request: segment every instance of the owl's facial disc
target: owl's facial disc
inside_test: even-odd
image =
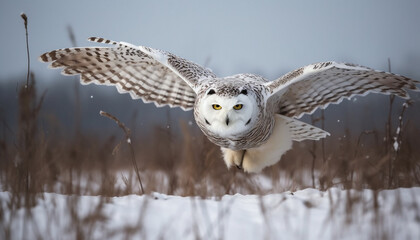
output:
[[[227,137],[239,134],[248,130],[253,119],[257,108],[256,102],[251,94],[250,96],[246,90],[242,90],[238,96],[219,96],[215,89],[209,89],[199,105],[199,109],[202,120],[205,124],[207,129],[221,137]]]

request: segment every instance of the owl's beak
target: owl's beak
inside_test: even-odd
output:
[[[226,117],[226,125],[229,125],[229,117]]]

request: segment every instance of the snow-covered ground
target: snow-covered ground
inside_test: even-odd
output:
[[[377,201],[374,201],[375,192],[371,190],[355,191],[348,191],[332,188],[325,192],[313,189],[305,189],[293,193],[289,192],[259,196],[255,195],[226,195],[221,198],[207,198],[170,196],[157,193],[141,196],[135,195],[107,198],[96,196],[71,196],[45,192],[39,199],[37,205],[29,210],[24,209],[11,210],[8,204],[12,201],[10,192],[0,192],[2,220],[0,234],[8,233],[11,239],[75,239],[79,236],[88,239],[248,239],[420,239],[420,188],[403,188],[376,192]]]

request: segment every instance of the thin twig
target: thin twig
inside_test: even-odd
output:
[[[398,127],[397,127],[394,139],[394,143],[393,145],[396,156],[395,156],[396,158],[400,150],[401,146],[403,130],[403,117],[406,110],[412,103],[412,101],[411,100],[407,100],[403,103],[402,108],[402,109],[399,115],[398,120]],[[397,145],[394,144],[397,143]]]
[[[70,25],[67,26],[67,30],[69,37],[69,38],[73,47],[76,47],[77,46],[76,39],[73,29]]]
[[[312,157],[311,175],[312,179],[312,187],[315,188],[315,162],[317,157],[316,154],[316,141],[312,141],[312,149],[309,149],[309,151]],[[319,119],[315,119],[315,118],[312,114],[311,117],[311,122],[313,126]],[[323,163],[325,163],[324,161]]]
[[[74,99],[75,100],[74,107],[74,115],[75,135],[76,139],[80,138],[81,134],[81,118],[80,89],[80,84],[77,76],[72,76],[75,78],[74,85],[75,96]],[[67,27],[68,36],[70,41],[73,48],[76,48],[77,44],[75,35],[73,29],[70,24]]]
[[[119,127],[124,131],[126,139],[126,141],[130,148],[132,164],[135,169],[136,174],[139,181],[142,193],[143,194],[145,193],[144,190],[142,182],[140,176],[139,169],[135,160],[135,157],[134,150],[131,143],[131,130],[124,125],[120,120],[111,114],[103,111],[100,111],[100,115],[108,118],[116,122]],[[117,147],[122,143],[120,142],[121,143],[117,145]]]
[[[325,152],[325,138],[322,138],[321,141],[321,145],[322,153],[323,163],[327,162],[326,161]],[[321,128],[324,129],[325,129],[325,118],[324,109],[321,109]]]
[[[29,84],[30,68],[30,56],[29,51],[28,34],[28,30],[27,26],[28,22],[28,19],[25,13],[21,13],[21,17],[24,21],[25,30],[26,34],[26,40],[27,58],[27,75],[26,88]]]
[[[392,140],[391,142],[392,134],[392,124],[391,120],[392,118],[393,104],[395,97],[395,95],[391,94],[389,98],[389,105],[388,118],[386,126],[386,148],[387,154],[389,158],[388,167],[388,176],[389,178],[388,187],[391,187],[392,180],[393,164],[393,157],[391,156],[392,148]],[[391,73],[391,61],[389,57],[388,60],[388,72]]]
[[[27,60],[27,76],[25,88],[26,90],[26,94],[22,93],[26,97],[34,96],[34,94],[31,94],[31,90],[34,86],[34,81],[32,81],[31,86],[29,86],[30,66],[29,43],[28,45],[28,32],[27,25],[28,21],[27,17],[25,13],[21,13],[20,17],[24,20],[24,24],[26,35],[26,40]],[[29,182],[30,176],[28,160],[27,156],[26,155],[24,159],[25,165],[24,164],[25,171],[24,169],[25,174],[25,178],[26,182],[25,187],[26,187],[25,198],[26,199],[25,204],[28,204],[29,192],[29,187],[30,189]],[[24,146],[26,153],[28,150],[28,136],[25,136],[24,142]],[[30,133],[29,132],[26,128],[26,133]],[[27,103],[26,100],[25,103]],[[24,224],[25,226],[25,221]]]

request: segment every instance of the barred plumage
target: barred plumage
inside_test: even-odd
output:
[[[180,74],[170,69],[171,66],[167,66],[161,63],[137,47],[126,43],[119,43],[101,38],[89,38],[90,41],[115,45],[117,47],[109,48],[104,47],[78,48],[68,48],[51,51],[40,56],[40,60],[44,62],[52,62],[50,68],[63,68],[62,73],[66,75],[74,75],[81,74],[81,84],[88,84],[92,83],[100,85],[109,85],[116,86],[120,93],[129,93],[134,100],[140,98],[145,102],[154,102],[158,107],[166,105],[173,107],[178,106],[185,110],[190,110],[193,108],[196,94],[186,81],[179,76]],[[185,72],[181,72],[195,84],[195,79],[204,76],[213,76],[209,70],[203,68],[195,67],[194,74]],[[178,67],[186,66],[186,68],[190,67],[192,63],[178,57]],[[164,51],[159,51],[160,54],[164,55]],[[174,58],[171,53],[167,55]]]
[[[241,167],[248,172],[256,172],[279,161],[282,155],[292,147],[292,141],[317,140],[330,135],[323,130],[297,120],[305,113],[309,114],[319,108],[325,108],[331,103],[339,103],[345,98],[350,98],[355,95],[365,95],[371,92],[396,95],[408,99],[407,89],[417,91],[417,81],[395,74],[377,71],[369,68],[352,64],[329,62],[318,63],[297,69],[273,81],[268,81],[262,77],[251,74],[240,74],[219,79],[208,69],[164,51],[142,46],[135,46],[127,43],[92,37],[88,41],[109,44],[113,47],[68,48],[55,50],[41,55],[40,60],[44,62],[51,62],[50,68],[63,68],[62,73],[66,75],[80,75],[81,83],[86,85],[91,83],[115,86],[122,93],[129,93],[133,99],[141,99],[146,102],[153,102],[158,106],[180,107],[184,110],[194,110],[194,116],[198,125],[205,135],[214,143],[221,146],[227,167],[235,165]]]
[[[372,92],[374,93],[393,94],[403,98],[408,98],[407,90],[417,90],[416,85],[417,81],[401,76],[395,74],[377,71],[366,67],[351,64],[327,62],[327,64],[323,63],[309,65],[298,70],[284,76],[293,75],[293,78],[281,78],[269,83],[270,87],[274,90],[277,86],[274,82],[281,82],[277,91],[279,101],[277,113],[284,115],[299,118],[305,113],[310,114],[318,108],[325,108],[332,103],[340,103],[343,99],[352,97],[356,95],[365,95]]]

